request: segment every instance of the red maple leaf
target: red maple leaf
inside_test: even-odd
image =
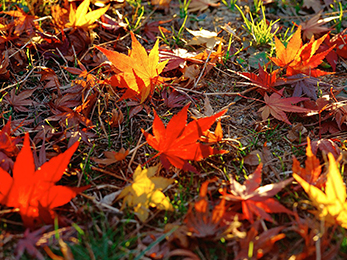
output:
[[[331,66],[334,72],[335,70],[336,72],[336,67],[338,60],[339,56],[345,59],[347,59],[347,35],[346,33],[347,29],[344,30],[344,31],[338,34],[331,38],[329,34],[325,39],[324,42],[319,48],[318,52],[323,52],[331,48],[334,48],[326,55],[326,59]]]
[[[197,120],[194,120],[187,125],[186,123],[187,119],[187,112],[189,105],[188,103],[177,115],[172,117],[166,128],[154,110],[155,118],[153,124],[153,135],[147,133],[142,129],[149,145],[160,152],[155,157],[159,156],[163,166],[167,169],[172,165],[180,169],[198,173],[196,169],[187,162],[190,160],[199,161],[211,155],[227,153],[227,151],[214,149],[207,145],[197,142],[206,130],[207,131],[215,121],[218,118],[225,114],[227,110],[224,110],[210,117],[201,118]]]
[[[4,152],[7,156],[11,157],[17,154],[18,153],[18,149],[16,145],[21,141],[21,138],[19,137],[12,137],[11,134],[11,120],[9,120],[6,124],[0,131],[0,151]]]
[[[310,111],[309,109],[296,106],[292,105],[301,101],[308,100],[308,98],[295,97],[285,98],[281,98],[284,88],[277,92],[279,93],[274,93],[269,97],[266,93],[264,97],[265,103],[266,105],[258,110],[258,112],[262,112],[262,119],[265,120],[269,117],[270,114],[277,119],[285,122],[291,125],[284,111],[287,112],[293,112],[304,113]]]
[[[276,86],[277,78],[277,74],[278,70],[276,70],[271,73],[269,73],[265,70],[259,65],[259,75],[257,75],[253,73],[245,72],[241,73],[241,74],[257,86],[260,86],[262,89],[261,94],[264,95],[264,90],[277,92],[278,91],[274,91],[273,87]]]
[[[260,186],[262,179],[261,175],[262,167],[262,163],[260,163],[256,170],[252,174],[248,176],[248,178],[242,185],[234,179],[230,179],[230,194],[225,193],[227,192],[221,191],[223,196],[226,200],[237,201],[241,201],[242,207],[243,217],[253,223],[254,218],[254,214],[268,221],[273,222],[272,218],[268,213],[283,213],[292,214],[292,212],[287,209],[275,199],[271,198],[281,190],[288,184],[292,182],[293,178],[290,178],[284,181],[278,183],[270,184],[264,186]]]
[[[54,216],[53,208],[66,204],[80,192],[84,191],[89,186],[81,187],[68,187],[54,184],[60,180],[69,162],[71,157],[79,145],[78,141],[63,153],[53,158],[35,170],[34,158],[30,148],[29,139],[29,134],[25,135],[23,147],[16,159],[13,169],[13,177],[0,167],[0,203],[9,207],[19,208],[19,212],[21,216],[25,226],[32,228],[43,222],[51,224]]]

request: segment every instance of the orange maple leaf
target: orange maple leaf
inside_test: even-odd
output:
[[[306,155],[307,157],[305,163],[305,168],[301,167],[299,162],[294,156],[293,158],[293,162],[292,171],[297,174],[307,182],[316,186],[318,184],[322,185],[322,183],[317,183],[317,181],[321,173],[321,166],[318,158],[312,153],[311,144],[309,137],[307,137],[307,142]]]
[[[293,178],[290,178],[284,181],[278,183],[270,184],[264,186],[260,186],[262,179],[261,175],[262,167],[262,163],[260,163],[256,170],[250,175],[249,175],[247,180],[242,185],[234,179],[231,179],[230,184],[230,190],[231,194],[227,194],[226,192],[222,191],[221,192],[223,196],[226,200],[237,201],[241,201],[242,205],[243,217],[247,219],[251,222],[253,222],[254,214],[268,221],[273,222],[273,220],[268,213],[281,213],[294,214],[289,210],[287,209],[275,199],[271,198],[281,190],[288,184],[292,182]]]
[[[17,11],[11,10],[13,11],[2,12],[0,12],[11,16],[15,18],[13,22],[9,24],[9,28],[14,28],[13,35],[18,36],[20,36],[24,31],[27,35],[31,35],[34,33],[34,29],[36,29],[40,31],[42,31],[40,27],[38,22],[34,21],[39,18],[37,16],[29,15],[22,10],[21,8],[17,7]]]
[[[89,186],[81,187],[70,187],[55,185],[62,177],[71,157],[80,143],[78,141],[63,153],[53,158],[48,162],[45,163],[35,171],[34,159],[30,148],[29,139],[29,134],[25,134],[23,147],[18,155],[13,168],[13,177],[0,167],[0,203],[9,207],[19,208],[19,212],[21,216],[25,226],[32,228],[43,222],[51,224],[54,216],[53,208],[66,204],[80,192],[84,191]]]
[[[282,43],[275,35],[276,58],[270,58],[276,65],[282,68],[286,68],[286,75],[290,76],[302,73],[308,75],[315,77],[330,74],[329,72],[325,72],[315,68],[322,63],[323,60],[334,47],[334,45],[328,49],[317,54],[315,54],[319,47],[328,35],[329,34],[323,35],[320,39],[316,40],[312,37],[309,43],[303,45],[301,37],[301,26],[299,26],[297,31],[296,31],[286,47]]]
[[[162,72],[168,61],[159,62],[159,42],[158,39],[148,56],[147,53],[143,46],[139,43],[133,33],[131,31],[132,45],[132,49],[129,53],[129,56],[115,51],[111,51],[98,46],[96,46],[99,50],[103,52],[110,61],[120,73],[110,78],[108,81],[112,86],[119,87],[124,87],[128,89],[122,97],[121,99],[136,97],[140,98],[142,104],[153,91],[155,86],[165,81],[166,80],[158,75]]]
[[[177,115],[172,117],[166,128],[154,110],[155,118],[153,124],[153,135],[147,133],[142,129],[149,145],[160,152],[155,157],[159,156],[164,167],[167,169],[172,165],[180,169],[193,172],[198,173],[196,169],[187,162],[190,160],[199,161],[211,155],[227,153],[229,151],[214,149],[207,145],[197,142],[206,130],[207,131],[215,121],[218,118],[225,114],[227,110],[224,110],[210,117],[201,118],[197,120],[194,120],[187,125],[186,123],[187,119],[187,112],[189,105],[188,103]]]

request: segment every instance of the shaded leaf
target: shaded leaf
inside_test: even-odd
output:
[[[281,213],[294,214],[287,209],[281,204],[276,200],[270,197],[275,195],[287,185],[292,182],[292,178],[273,184],[269,184],[264,186],[260,186],[261,180],[262,163],[260,163],[256,170],[250,175],[249,175],[247,180],[242,185],[233,178],[230,181],[230,193],[222,192],[223,197],[227,200],[236,201],[240,201],[242,205],[243,217],[253,223],[254,219],[254,214],[259,217],[271,222],[274,221],[268,213]]]

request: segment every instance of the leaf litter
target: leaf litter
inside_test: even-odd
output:
[[[51,3],[44,9],[42,0],[18,7],[4,7],[0,19],[2,57],[0,76],[0,118],[2,122],[0,140],[1,194],[1,237],[9,238],[0,251],[2,257],[17,248],[17,253],[59,259],[96,258],[99,246],[92,239],[103,237],[102,245],[112,245],[102,257],[120,259],[143,256],[159,259],[176,256],[207,259],[289,257],[305,258],[323,256],[330,259],[343,256],[341,235],[344,231],[345,192],[343,173],[345,145],[343,131],[347,130],[343,72],[346,47],[345,21],[329,16],[333,3],[313,3],[307,0],[295,16],[300,27],[290,27],[291,19],[278,17],[274,1],[266,1],[266,18],[279,21],[277,32],[269,45],[259,46],[255,42],[256,37],[242,28],[243,22],[232,4],[192,0],[189,5],[180,7],[171,1],[152,1],[153,8],[138,2],[94,1],[83,0]],[[40,239],[56,231],[50,226],[41,226],[53,222],[79,233],[40,243]],[[255,25],[261,18],[261,14],[241,3],[247,17],[252,13]],[[256,53],[262,53],[262,61],[254,65]],[[279,9],[291,15],[293,11],[283,6]],[[60,173],[48,180],[50,171]],[[57,200],[52,197],[57,191],[61,197]],[[292,246],[283,249],[281,242]],[[313,14],[320,6],[323,12]],[[217,250],[211,252],[211,241]],[[342,84],[337,84],[332,78],[341,80]],[[79,140],[78,152],[73,153]],[[223,28],[231,28],[229,35]],[[180,13],[180,18],[171,16]],[[339,192],[333,192],[333,185]]]

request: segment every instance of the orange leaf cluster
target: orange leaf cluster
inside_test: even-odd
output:
[[[167,63],[167,61],[159,63],[159,41],[157,40],[149,55],[147,53],[143,46],[139,43],[134,34],[131,31],[132,45],[132,49],[129,53],[129,56],[115,51],[111,51],[101,47],[97,46],[98,49],[103,52],[116,69],[116,72],[121,72],[116,75],[111,77],[108,81],[112,86],[127,88],[127,90],[121,99],[132,98],[137,97],[142,104],[154,90],[155,86],[163,83],[165,79],[159,76]]]
[[[294,34],[288,44],[286,48],[281,41],[275,36],[276,58],[270,58],[276,65],[282,68],[286,68],[286,75],[290,76],[298,74],[304,74],[316,77],[326,75],[331,73],[325,72],[315,68],[321,64],[326,55],[334,48],[332,47],[322,52],[316,54],[319,47],[323,42],[327,36],[327,34],[316,40],[312,37],[309,43],[303,45],[301,37],[301,26],[299,26],[297,30]]]

